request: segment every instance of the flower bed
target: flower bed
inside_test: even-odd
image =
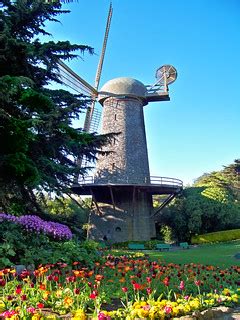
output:
[[[0,288],[1,292],[0,303],[0,312],[3,319],[86,319],[90,318],[102,320],[119,319],[171,319],[220,305],[229,306],[239,305],[240,299],[239,279],[240,267],[236,266],[224,270],[217,267],[192,264],[179,265],[173,264],[164,265],[157,261],[150,262],[145,258],[118,257],[108,256],[101,263],[97,262],[91,270],[77,261],[72,266],[62,263],[42,265],[32,273],[26,270],[17,276],[15,269],[5,269],[0,271]]]
[[[58,223],[50,221],[45,221],[38,217],[39,216],[31,215],[25,215],[18,217],[8,214],[4,213],[0,213],[0,222],[7,221],[9,221],[15,224],[18,224],[22,226],[26,231],[39,234],[42,233],[51,236],[55,239],[59,240],[63,240],[63,239],[67,240],[71,239],[73,235],[72,234],[71,230],[65,225]]]

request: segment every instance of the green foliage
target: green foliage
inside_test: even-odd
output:
[[[50,241],[47,246],[42,245],[40,248],[35,246],[30,247],[28,251],[26,251],[24,256],[20,258],[22,264],[29,265],[33,264],[37,266],[37,265],[46,263],[46,261],[49,263],[64,262],[71,265],[74,261],[81,262],[85,265],[93,266],[94,262],[95,261],[100,259],[96,251],[92,250],[86,250],[83,244],[75,240],[71,240],[60,243]]]
[[[144,243],[144,244],[146,248],[146,249],[153,250],[156,248],[156,244],[164,243],[164,241],[156,240],[150,240],[145,242]]]
[[[232,182],[229,182],[239,188],[240,186],[240,180],[237,178],[239,178],[240,170],[240,159],[235,159],[233,164],[227,165],[229,166],[224,166],[224,168],[223,173],[226,178]]]
[[[92,251],[96,250],[100,247],[98,242],[97,242],[93,240],[84,240],[86,241],[82,242],[82,247],[88,251]]]
[[[77,237],[81,239],[86,238],[86,231],[84,227],[87,223],[90,210],[83,202],[77,202],[81,200],[75,200],[65,196],[66,197],[55,197],[54,199],[46,198],[46,196],[42,202],[43,209],[49,213],[49,220],[54,221],[65,224],[65,225],[69,226],[71,230]]]
[[[219,172],[214,172],[210,174],[205,174],[196,180],[194,186],[192,187],[185,188],[182,194],[169,205],[169,207],[164,210],[161,216],[161,225],[167,225],[173,229],[173,237],[180,241],[189,241],[194,234],[201,234],[240,227],[240,205],[237,194],[236,188],[231,184],[231,180],[227,173],[229,167],[231,174],[233,174],[232,165]],[[234,171],[236,176],[233,180],[235,186],[238,173]]]
[[[16,255],[16,251],[15,253],[13,246],[9,243],[8,243],[5,242],[0,244],[0,268],[11,265],[11,259]]]
[[[106,143],[106,137],[85,133],[80,128],[74,129],[71,124],[88,105],[90,101],[81,95],[73,95],[63,90],[51,90],[45,87],[53,81],[61,83],[58,73],[58,61],[77,57],[76,51],[93,53],[93,49],[84,45],[69,44],[69,41],[49,42],[42,43],[36,36],[49,34],[43,28],[48,21],[57,21],[56,16],[67,11],[62,10],[60,1],[47,2],[38,0],[3,0],[0,12],[0,45],[1,49],[0,62],[0,138],[1,142],[0,157],[0,206],[8,213],[22,212],[40,215],[41,211],[36,194],[43,196],[47,192],[59,195],[70,192],[70,187],[77,174],[85,174],[86,168],[80,170],[77,164],[77,160],[84,155],[89,159],[93,160],[103,144]]]
[[[3,221],[0,225],[0,236],[1,234],[0,240],[1,246],[0,244],[1,251],[4,256],[9,259],[9,261],[1,261],[4,265],[8,265],[10,260],[11,264],[21,264],[24,258],[33,247],[37,248],[39,257],[42,255],[40,251],[42,247],[47,245],[49,241],[48,237],[42,234],[37,235],[35,234],[29,233],[20,226],[11,222]]]
[[[233,230],[228,230],[211,233],[198,235],[194,236],[191,238],[191,242],[194,244],[212,243],[221,242],[225,242],[235,240],[239,240],[240,238],[240,229],[235,229]]]
[[[173,240],[173,235],[171,227],[170,227],[166,225],[162,225],[161,228],[160,232],[161,232],[163,239],[165,243],[171,243],[175,242]]]
[[[33,265],[37,266],[40,264],[51,263],[55,263],[59,261],[65,262],[71,264],[75,261],[82,262],[87,265],[93,265],[93,262],[100,259],[96,249],[97,246],[92,243],[85,242],[81,242],[76,239],[68,241],[55,241],[43,234],[36,234],[28,232],[18,225],[11,222],[6,221],[0,223],[0,268],[8,267],[12,265],[21,264],[26,265]]]

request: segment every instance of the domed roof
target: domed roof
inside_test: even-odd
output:
[[[139,98],[144,100],[147,93],[147,90],[143,83],[135,79],[131,78],[123,77],[118,77],[120,78],[116,78],[109,81],[101,88],[99,96],[99,101],[102,102],[108,97],[112,95],[120,95]]]

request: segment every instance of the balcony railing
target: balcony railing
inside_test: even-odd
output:
[[[106,183],[113,184],[128,184],[130,185],[135,184],[144,185],[142,184],[151,185],[161,185],[178,187],[182,188],[183,186],[183,182],[179,179],[172,178],[168,177],[150,176],[150,183],[149,181],[149,177],[146,177],[145,182],[139,179],[128,179],[122,179],[114,177],[114,179],[110,179],[107,181],[105,177],[101,182],[101,179],[97,177],[91,176],[87,176],[83,178],[80,178],[78,182],[80,184],[78,185],[98,184],[98,185],[103,184],[108,184]]]

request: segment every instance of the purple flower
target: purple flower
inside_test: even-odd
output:
[[[0,214],[0,220],[1,222],[5,220],[8,221],[12,222],[16,222],[18,221],[18,217],[13,216],[9,214],[1,213]]]
[[[70,229],[65,225],[58,223],[57,223],[50,221],[45,221],[38,217],[39,216],[31,215],[25,215],[18,217],[3,213],[0,213],[0,221],[9,221],[14,223],[19,224],[25,229],[30,232],[34,232],[38,234],[43,233],[54,238],[55,239],[66,240],[70,240],[72,237],[72,233]]]

